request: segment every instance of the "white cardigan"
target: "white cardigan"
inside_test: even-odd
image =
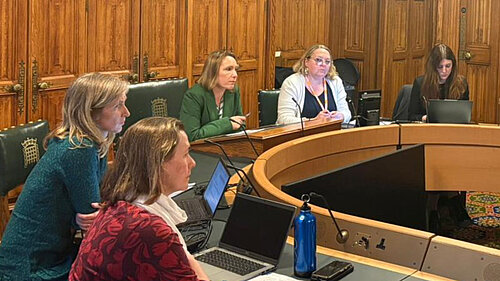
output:
[[[277,124],[284,124],[295,123],[299,122],[305,99],[305,87],[306,83],[305,78],[301,73],[295,73],[287,78],[283,83],[279,94],[277,112]],[[346,99],[347,94],[346,93],[341,79],[339,76],[335,76],[333,80],[327,79],[328,84],[332,90],[335,103],[337,107],[337,111],[341,112],[344,116],[343,123],[348,123],[352,117]],[[293,97],[300,106],[300,110],[291,98]]]

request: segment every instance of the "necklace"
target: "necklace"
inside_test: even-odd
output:
[[[324,106],[321,102],[319,98],[320,93],[318,94],[315,92],[310,81],[306,75],[306,83],[307,87],[310,92],[316,99],[322,110],[323,111],[328,111],[328,99],[327,90],[326,79],[323,78],[323,82],[324,102]]]

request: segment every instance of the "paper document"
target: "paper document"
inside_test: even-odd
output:
[[[276,273],[269,273],[271,274],[262,275],[258,276],[249,280],[254,281],[285,281],[304,280],[302,279],[295,279],[295,278],[280,274]]]

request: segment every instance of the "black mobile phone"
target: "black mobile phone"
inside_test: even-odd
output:
[[[318,281],[332,281],[339,280],[348,274],[352,272],[354,268],[352,264],[347,262],[339,261],[333,261],[312,273],[311,280]]]

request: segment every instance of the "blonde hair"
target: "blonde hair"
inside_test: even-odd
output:
[[[319,49],[323,49],[327,51],[330,55],[331,57],[331,52],[329,48],[324,45],[318,44],[311,46],[293,66],[293,70],[298,73],[300,73],[304,76],[308,74],[308,70],[306,66],[305,65],[305,61],[311,58],[312,54],[317,50]],[[326,76],[326,78],[330,79],[334,79],[334,77],[338,75],[338,74],[332,60],[332,62],[330,63],[330,67],[328,72]]]
[[[54,138],[63,139],[67,137],[73,148],[87,147],[92,146],[84,142],[84,138],[90,140],[98,146],[99,157],[103,158],[107,153],[114,138],[115,134],[111,132],[105,137],[95,121],[95,118],[104,107],[118,99],[122,95],[128,93],[128,83],[113,76],[107,74],[95,73],[90,73],[82,76],[75,80],[67,91],[64,101],[62,116],[62,121],[57,128],[48,134],[44,141],[44,146],[47,147],[48,141]]]
[[[238,63],[235,55],[231,51],[225,50],[219,50],[221,51],[216,51],[209,54],[204,64],[202,72],[200,77],[197,82],[204,88],[207,90],[211,90],[215,88],[218,82],[218,78],[219,70],[221,66],[223,60],[228,56],[233,57],[236,61]]]
[[[161,194],[162,190],[160,180],[162,165],[163,161],[168,161],[173,155],[175,149],[178,143],[180,132],[184,130],[183,124],[179,120],[169,117],[150,117],[139,121],[127,129],[123,137],[120,141],[120,145],[115,157],[114,163],[104,178],[101,194],[102,199],[112,205],[121,200],[128,202],[133,202],[140,196],[146,196],[145,204],[151,204],[155,202]]]

